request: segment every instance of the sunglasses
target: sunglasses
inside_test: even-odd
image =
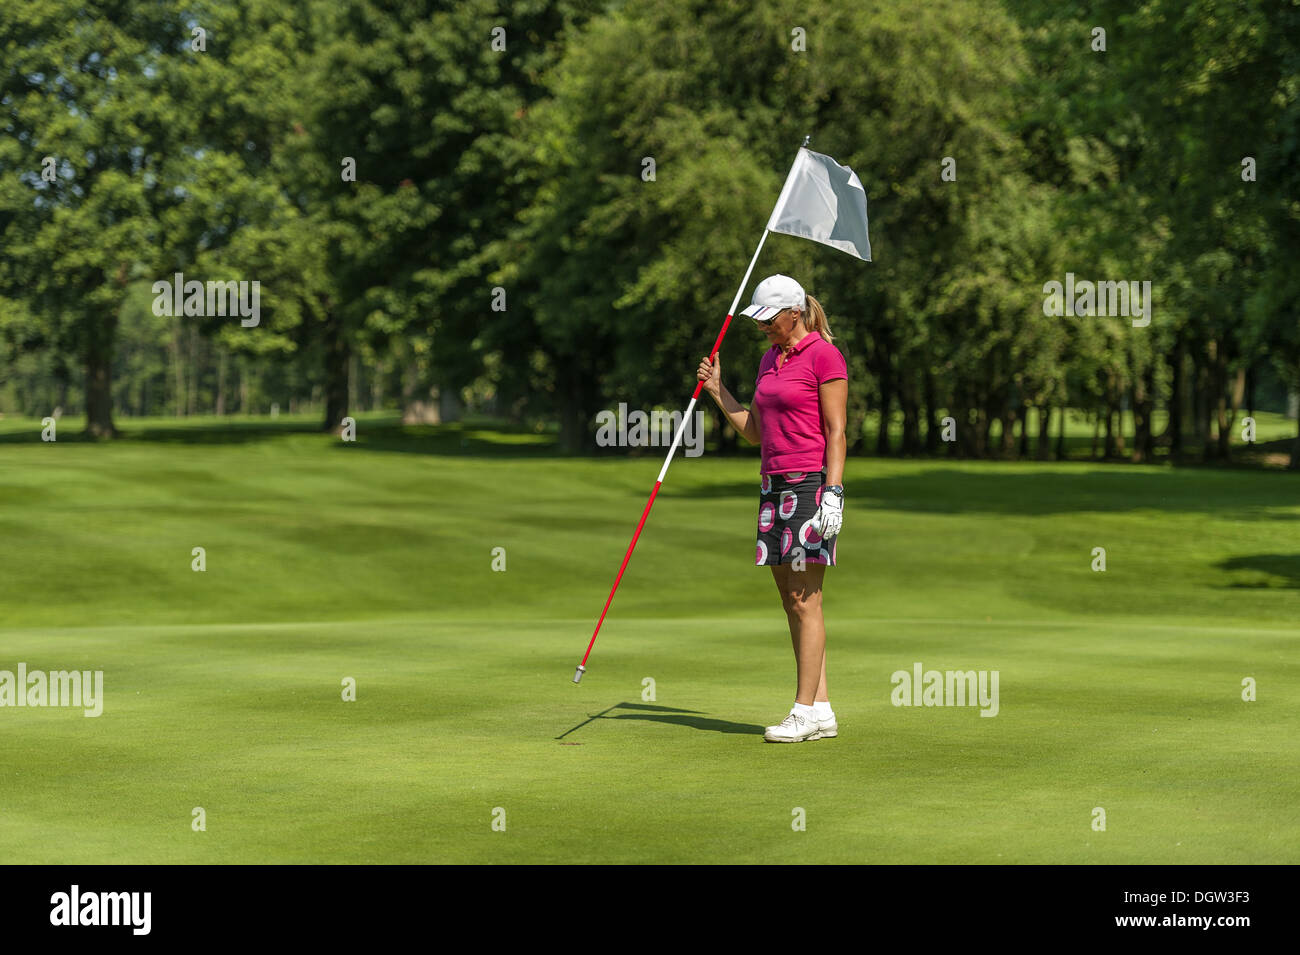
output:
[[[774,325],[777,320],[783,316],[787,315],[791,310],[787,308],[778,312],[769,319],[761,320],[754,320],[754,324],[761,329],[765,329]]]

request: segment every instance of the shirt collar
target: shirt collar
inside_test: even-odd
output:
[[[800,352],[815,340],[822,340],[818,331],[811,331],[793,345],[791,353],[796,354]],[[772,346],[779,354],[781,350],[779,346]]]

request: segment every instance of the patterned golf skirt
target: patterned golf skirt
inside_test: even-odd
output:
[[[806,563],[834,566],[836,537],[824,541],[814,527],[814,519],[819,509],[825,472],[793,472],[782,474],[761,475],[756,560],[757,566],[792,563],[802,555]]]

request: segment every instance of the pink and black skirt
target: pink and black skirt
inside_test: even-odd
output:
[[[756,566],[763,566],[793,563],[801,557],[806,563],[834,566],[836,537],[824,541],[814,527],[814,519],[819,509],[825,472],[792,472],[783,474],[762,475],[761,483],[756,556]]]

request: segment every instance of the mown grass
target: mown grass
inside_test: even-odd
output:
[[[769,574],[752,566],[756,460],[747,457],[682,459],[674,463],[579,687],[570,682],[658,467],[657,455],[563,458],[549,436],[469,425],[404,430],[384,416],[361,417],[355,445],[318,433],[306,418],[215,429],[214,422],[123,422],[125,441],[41,443],[9,417],[0,462],[0,669],[102,669],[106,698],[102,717],[56,708],[0,708],[0,856],[11,862],[1294,862],[1300,859],[1300,815],[1293,789],[1300,744],[1300,476],[1271,470],[851,459],[846,527],[827,587],[830,687],[842,735],[798,746],[764,745],[760,728],[782,717],[794,693],[789,638]],[[891,673],[924,668],[1000,671],[1000,711],[891,706]],[[193,808],[206,810],[207,831],[191,830]],[[1242,701],[1244,678],[1257,680],[1258,700]],[[206,572],[191,570],[193,548],[205,548]],[[356,680],[356,702],[341,700],[344,678]],[[1091,570],[1096,547],[1106,548],[1106,572]],[[1106,831],[1091,828],[1095,808],[1106,810]]]

